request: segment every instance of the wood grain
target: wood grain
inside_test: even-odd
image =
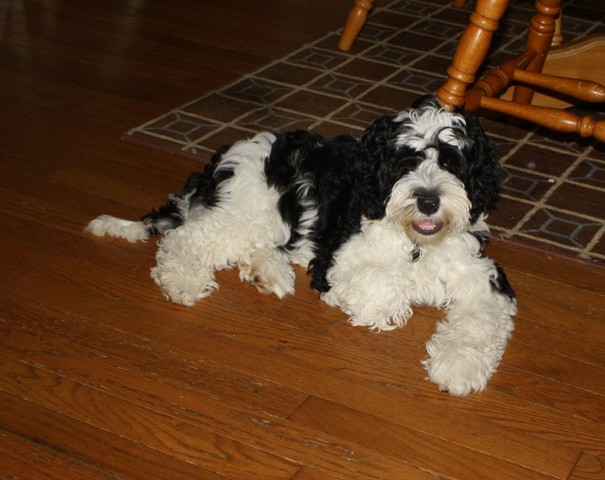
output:
[[[168,478],[178,480],[188,480],[201,476],[205,479],[216,480],[225,478],[193,463],[181,461],[170,454],[164,454],[156,450],[95,427],[87,423],[58,413],[52,409],[47,409],[40,405],[0,391],[0,403],[3,413],[0,417],[1,427],[22,439],[28,449],[33,450],[39,446],[45,446],[48,452],[74,459],[82,464],[91,466],[101,472],[106,471],[123,477],[150,480],[164,480]],[[41,474],[34,473],[30,466],[23,467],[23,456],[12,467],[17,479],[22,475],[26,478],[48,478]],[[71,472],[63,467],[56,478],[78,478],[78,472]],[[3,474],[8,474],[10,470],[3,470]]]
[[[97,470],[60,453],[28,441],[24,439],[5,432],[0,432],[0,454],[2,458],[2,478],[45,478],[51,480],[60,480],[64,478],[79,478],[83,480],[109,480],[116,477],[109,473]],[[21,475],[27,471],[27,477]]]
[[[584,451],[574,468],[568,480],[595,480],[605,478],[605,458],[588,454]]]

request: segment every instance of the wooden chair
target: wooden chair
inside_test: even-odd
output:
[[[460,40],[451,65],[447,71],[449,77],[436,93],[444,108],[451,109],[463,106],[470,111],[483,109],[497,112],[534,123],[557,131],[578,133],[581,137],[593,137],[600,141],[605,141],[605,120],[598,120],[589,115],[579,115],[563,109],[531,105],[534,89],[546,90],[581,102],[596,103],[605,101],[605,87],[593,81],[541,73],[549,52],[556,27],[556,20],[561,10],[561,0],[537,0],[535,13],[528,28],[525,50],[517,56],[485,74],[476,83],[476,74],[484,61],[492,39],[508,6],[508,0],[478,0],[469,24]],[[512,83],[516,85],[511,101],[498,98]],[[598,68],[602,70],[602,64],[597,64]]]

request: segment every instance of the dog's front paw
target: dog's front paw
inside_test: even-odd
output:
[[[480,391],[484,389],[495,368],[487,357],[477,349],[471,346],[457,345],[435,352],[423,362],[428,374],[429,380],[438,386],[440,390],[447,391],[451,394],[458,396],[464,396],[474,391]]]
[[[165,298],[174,303],[192,307],[199,300],[211,294],[218,288],[218,284],[211,278],[198,278],[201,276],[189,277],[173,272],[163,270],[158,267],[151,269],[151,276],[160,288]]]

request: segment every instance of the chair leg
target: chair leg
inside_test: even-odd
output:
[[[508,0],[478,0],[475,11],[471,15],[470,22],[462,36],[455,53],[453,61],[447,72],[449,77],[445,84],[438,89],[437,96],[445,109],[452,109],[465,105],[465,96],[467,88],[475,82],[477,71],[482,64],[487,54],[494,33],[498,28],[500,19],[504,14],[508,6]],[[470,109],[476,109],[480,105],[466,105]]]
[[[555,33],[557,20],[561,10],[560,5],[562,0],[537,0],[535,6],[537,11],[532,18],[528,31],[526,42],[526,49],[535,51],[537,54],[533,61],[526,67],[526,71],[531,72],[541,72],[552,43],[553,37]],[[532,88],[521,86],[517,86],[514,91],[513,100],[516,103],[527,104],[531,103],[534,92]]]
[[[355,0],[355,4],[349,13],[346,22],[343,33],[338,44],[339,48],[344,51],[349,51],[357,37],[367,21],[369,12],[373,7],[373,0]]]

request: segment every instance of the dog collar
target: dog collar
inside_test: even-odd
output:
[[[411,250],[410,255],[411,262],[415,262],[419,260],[421,257],[423,253],[422,249],[417,245],[414,245],[413,249]]]

